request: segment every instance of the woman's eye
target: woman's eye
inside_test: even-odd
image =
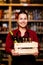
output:
[[[27,18],[24,18],[24,20],[27,20]]]
[[[22,20],[22,18],[19,19]]]
[[[22,19],[24,18],[20,18],[20,20],[27,20],[27,18]]]

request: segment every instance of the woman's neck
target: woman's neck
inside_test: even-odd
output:
[[[24,35],[26,31],[26,28],[23,28],[19,27],[19,31],[21,32],[21,36],[25,36]]]

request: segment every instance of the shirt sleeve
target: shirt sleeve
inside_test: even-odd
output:
[[[5,49],[7,53],[11,53],[11,49],[13,48],[13,42],[10,34],[9,32],[6,38],[6,44]]]
[[[40,51],[40,46],[38,37],[36,33],[34,31],[33,38],[34,36],[34,41],[38,42],[38,48]]]

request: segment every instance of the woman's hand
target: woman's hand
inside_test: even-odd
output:
[[[14,49],[12,49],[11,52],[12,55],[15,56],[20,56],[20,55],[17,51],[16,53]]]
[[[38,56],[38,54],[40,53],[36,52],[32,55],[37,56]]]

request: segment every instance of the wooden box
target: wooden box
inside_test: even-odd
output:
[[[16,53],[17,51],[20,55],[33,54],[37,52],[38,54],[38,43],[33,41],[31,42],[29,42],[25,43],[27,42],[21,43],[14,43],[14,47]]]

